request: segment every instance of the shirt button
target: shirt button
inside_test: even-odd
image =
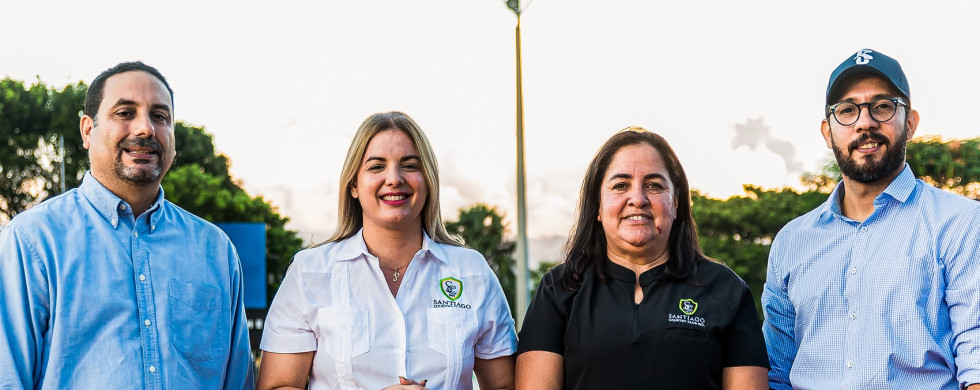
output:
[[[138,232],[134,232],[134,237],[139,237],[139,236]]]
[[[124,204],[120,204],[119,207],[120,210],[126,210],[126,205]]]
[[[152,366],[149,367],[149,371],[152,373],[154,373],[156,370],[155,366],[150,365]]]
[[[851,314],[849,315],[852,320],[856,318],[856,313],[852,312],[853,313],[849,313]]]
[[[145,281],[146,278],[144,274],[140,274],[139,276],[139,280],[141,281]]]
[[[852,360],[851,362],[850,360],[846,362],[847,367],[849,368],[853,366]]]
[[[856,267],[852,267],[850,270],[850,273],[853,275],[857,273],[857,271]]]
[[[110,222],[113,227],[116,227],[117,223],[117,219],[114,217],[112,217]]]
[[[866,232],[868,231],[868,227],[866,226],[862,227],[861,226],[861,230],[862,232]]]
[[[144,323],[146,326],[150,326],[151,323],[150,320],[149,321],[148,319],[144,321]]]

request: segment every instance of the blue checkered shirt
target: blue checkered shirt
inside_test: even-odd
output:
[[[825,204],[787,224],[777,235],[770,252],[767,280],[761,301],[765,312],[764,334],[772,368],[769,374],[772,389],[955,389],[980,381],[980,202],[942,191],[914,178],[909,165],[874,201],[875,210],[863,223],[842,216],[839,201],[843,188],[840,183]]]

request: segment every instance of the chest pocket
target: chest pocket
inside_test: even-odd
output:
[[[710,333],[705,330],[683,327],[668,326],[663,336],[662,345],[664,353],[669,353],[670,357],[662,362],[666,368],[665,372],[671,372],[674,377],[686,382],[685,388],[720,388],[720,374],[723,369],[723,352],[717,340],[713,340]],[[708,385],[715,382],[716,386]]]
[[[187,283],[172,280],[169,285],[170,315],[170,331],[172,345],[185,356],[194,361],[201,362],[215,359],[222,355],[223,346],[227,348],[227,343],[222,343],[228,332],[223,326],[228,321],[222,321],[222,315],[220,295],[218,289],[210,286]]]
[[[935,262],[925,256],[918,257],[910,256],[896,256],[888,259],[885,267],[878,267],[866,283],[874,286],[872,290],[876,300],[874,307],[879,311],[881,316],[900,323],[907,322],[914,317],[916,312],[912,309],[929,305],[926,301],[929,297],[928,291],[933,287],[933,281]]]
[[[357,388],[354,376],[352,359],[368,352],[370,345],[369,318],[367,310],[350,307],[327,307],[317,309],[317,342],[320,349],[325,351],[333,358],[337,376],[337,381],[342,389],[353,389]]]
[[[478,329],[476,314],[472,310],[451,308],[427,308],[428,332],[428,344],[430,348],[446,356],[446,376],[442,389],[454,389],[458,387],[463,366],[471,367],[475,348]]]

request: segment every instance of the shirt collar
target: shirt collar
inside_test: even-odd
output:
[[[637,279],[635,272],[621,265],[615,263],[608,259],[602,263],[603,272],[607,277],[632,284],[635,284]],[[662,277],[666,268],[666,264],[661,264],[639,274],[640,285],[646,285],[653,281],[658,280]]]
[[[876,199],[876,200],[881,199],[882,195],[887,195],[900,202],[905,203],[911,195],[916,185],[916,179],[908,164],[906,162],[904,169],[902,171]]]
[[[132,207],[105,187],[105,186],[92,176],[91,171],[86,171],[81,184],[78,190],[103,217],[113,228],[117,227],[121,218],[132,214]],[[148,210],[150,217],[150,223],[152,227],[156,226],[163,213],[154,212],[160,209],[164,199],[164,192],[161,186],[158,193],[157,198],[153,204]]]
[[[371,255],[367,249],[366,244],[363,238],[363,228],[353,236],[338,243],[337,258],[338,261],[349,261],[357,259],[363,255],[366,256]],[[429,237],[427,233],[423,230],[423,240],[421,249],[423,256],[428,255],[433,258],[444,263],[449,263],[445,253],[439,245]]]
[[[884,195],[903,203],[907,201],[911,195],[915,187],[916,181],[915,177],[911,170],[909,165],[906,163],[903,169],[897,177],[886,187],[884,191],[875,198],[875,204],[882,202]],[[841,215],[840,196],[843,190],[843,179],[837,185],[831,194],[828,200],[821,207],[820,215],[823,217],[828,217],[832,215]]]

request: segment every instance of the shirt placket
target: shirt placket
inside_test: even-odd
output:
[[[136,295],[140,322],[139,326],[141,340],[145,389],[163,389],[163,376],[157,330],[157,316],[155,312],[154,296],[148,246],[146,239],[150,232],[145,216],[137,220],[133,230],[131,242],[131,255],[133,262],[134,277],[136,289]]]
[[[846,324],[843,364],[845,383],[857,383],[870,373],[869,360],[857,358],[861,356],[873,356],[872,348],[878,347],[862,332],[875,326],[869,322],[874,315],[871,310],[875,303],[873,290],[874,284],[873,276],[867,275],[869,270],[873,270],[876,253],[880,248],[874,247],[873,232],[874,222],[880,214],[883,205],[877,198],[874,203],[875,211],[862,222],[854,226],[851,254],[848,258],[844,272]]]
[[[418,304],[415,302],[406,302],[397,300],[395,297],[391,297],[388,307],[391,317],[395,322],[394,326],[401,330],[395,336],[396,348],[399,355],[398,363],[400,363],[399,372],[412,376],[415,369],[407,354],[407,336],[409,332],[405,318],[405,313],[410,312],[412,304]],[[415,279],[419,279],[424,273],[422,265],[422,258],[426,250],[420,250],[414,256],[409,265],[416,263],[414,269],[415,275]],[[403,283],[402,288],[408,287],[410,289],[414,288],[414,291],[406,291],[398,296],[422,296],[422,291],[418,288],[423,287],[417,284],[409,285]],[[419,381],[427,378],[416,378],[412,377],[412,379]],[[409,273],[407,267],[405,273]]]

